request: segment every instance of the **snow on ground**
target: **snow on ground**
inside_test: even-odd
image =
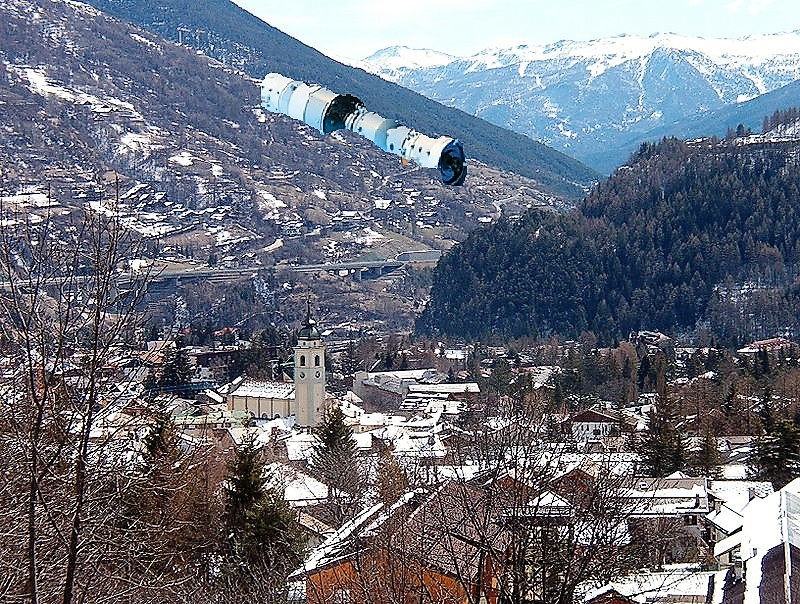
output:
[[[70,91],[63,87],[49,83],[42,69],[25,68],[24,73],[30,83],[29,87],[32,92],[45,96],[48,95],[53,95],[70,102],[76,102],[76,96]]]
[[[277,238],[273,243],[265,247],[264,250],[266,252],[272,252],[277,250],[283,247],[284,243],[282,238]]]
[[[232,233],[229,230],[222,227],[211,227],[207,229],[209,234],[215,237],[215,243],[217,247],[251,241],[255,238],[250,234],[236,235]]]
[[[381,233],[379,233],[368,227],[365,227],[362,232],[363,234],[355,236],[355,242],[359,244],[366,245],[371,245],[385,238]]]
[[[286,203],[278,199],[271,193],[263,190],[259,190],[258,193],[262,199],[261,206],[268,210],[275,210],[288,207]]]
[[[89,105],[92,111],[99,113],[109,113],[115,110],[122,109],[141,119],[141,115],[136,112],[132,104],[110,96],[101,98],[87,92],[53,83],[46,77],[44,68],[35,68],[9,64],[9,68],[18,73],[22,74],[28,81],[30,90],[34,93],[44,96],[53,95],[65,101],[79,105]]]
[[[144,222],[134,217],[121,218],[121,224],[125,227],[137,232],[146,237],[162,237],[180,228],[163,222]]]
[[[141,154],[145,156],[149,156],[152,150],[156,148],[160,148],[160,146],[154,144],[150,133],[140,133],[128,132],[119,138],[120,145],[117,151],[120,154],[125,155],[130,151]]]
[[[121,214],[117,210],[113,209],[107,205],[101,200],[95,200],[89,202],[89,208],[93,211],[99,214],[102,214],[108,217],[117,217]]]
[[[182,166],[186,167],[191,166],[196,158],[187,151],[182,151],[178,154],[174,155],[169,158],[169,161]]]
[[[97,16],[101,15],[101,12],[93,7],[83,2],[80,2],[76,0],[60,0],[65,4],[69,5],[78,11],[91,16]]]
[[[13,195],[2,195],[0,198],[4,204],[10,204],[24,207],[31,206],[41,208],[51,207],[59,205],[58,202],[49,200],[46,194],[39,192],[24,192]]]
[[[134,273],[138,273],[143,271],[151,267],[154,262],[150,259],[139,258],[129,259],[129,264],[130,270]]]
[[[154,49],[159,49],[159,46],[150,40],[138,34],[132,32],[128,34],[132,39],[138,42],[143,45],[147,46]]]

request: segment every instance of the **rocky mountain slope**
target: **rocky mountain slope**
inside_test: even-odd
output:
[[[775,90],[765,93],[747,101],[727,105],[717,110],[693,115],[670,124],[664,125],[646,133],[645,137],[650,140],[656,140],[666,136],[673,136],[686,139],[698,138],[711,135],[721,137],[726,136],[729,129],[735,130],[740,126],[755,133],[762,133],[763,116],[772,114],[775,110],[783,110],[797,105],[800,101],[800,80],[796,80]],[[630,141],[629,147],[637,145],[641,139],[637,137]]]
[[[446,134],[461,139],[469,156],[488,164],[535,179],[555,192],[577,197],[585,193],[585,186],[596,179],[596,173],[573,159],[526,137],[503,129],[467,114],[432,101],[427,98],[358,69],[338,63],[265,23],[227,0],[207,0],[200,11],[196,3],[185,0],[162,0],[156,4],[142,0],[90,0],[89,4],[173,41],[181,40],[257,79],[273,71],[304,81],[319,83],[337,92],[356,94],[369,108],[383,115],[403,121],[426,133]]]
[[[401,251],[446,249],[477,225],[494,219],[502,207],[513,213],[532,205],[557,205],[565,202],[543,191],[536,182],[471,161],[468,183],[460,188],[443,188],[436,172],[409,167],[348,132],[326,137],[292,119],[260,112],[258,82],[214,59],[107,16],[87,5],[69,0],[9,0],[0,5],[0,191],[3,210],[31,224],[90,208],[118,214],[127,226],[149,242],[151,258],[170,263],[170,269],[190,271],[213,260],[219,268],[287,267],[298,263],[391,258]],[[399,282],[340,288],[336,304],[348,311],[350,320],[391,318],[394,326],[407,325],[415,297],[402,288],[402,270]]]
[[[649,37],[621,36],[584,42],[562,41],[553,44],[487,50],[470,57],[450,57],[437,52],[399,48],[385,49],[362,61],[362,67],[444,103],[531,136],[573,156],[602,171],[610,172],[654,129],[668,133],[672,122],[733,106],[786,85],[800,78],[800,31],[738,39],[709,39],[660,33]]]

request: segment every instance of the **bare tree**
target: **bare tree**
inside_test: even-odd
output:
[[[520,382],[512,395],[493,400],[494,412],[480,421],[474,413],[468,427],[451,428],[446,466],[428,465],[427,472],[409,471],[409,475],[424,479],[394,505],[382,504],[353,524],[345,524],[329,546],[328,561],[316,560],[308,582],[310,602],[324,602],[338,596],[343,602],[367,601],[382,602],[553,603],[570,604],[583,584],[606,582],[636,567],[636,551],[631,547],[629,525],[638,509],[624,497],[625,479],[611,470],[611,464],[595,463],[579,472],[570,467],[569,450],[575,443],[551,441],[553,400],[527,383]]]
[[[118,269],[136,250],[136,242],[122,226],[112,207],[73,212],[68,218],[49,212],[36,214],[2,207],[0,211],[0,318],[3,352],[9,365],[1,381],[5,396],[1,401],[3,457],[10,461],[1,492],[14,496],[8,502],[14,528],[2,548],[9,559],[8,596],[32,602],[81,601],[96,585],[105,550],[93,541],[114,523],[114,500],[125,486],[118,483],[125,454],[111,445],[135,426],[119,422],[129,393],[123,380],[111,370],[113,358],[121,346],[132,341],[140,316],[136,309],[146,286],[146,276],[130,279],[121,289]]]

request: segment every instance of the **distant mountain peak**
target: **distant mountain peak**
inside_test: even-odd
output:
[[[400,45],[395,45],[377,51],[359,63],[363,62],[369,64],[372,70],[379,65],[381,70],[404,69],[413,69],[428,68],[446,65],[458,58],[452,55],[433,50],[416,48]]]
[[[738,38],[708,38],[669,32],[656,32],[647,36],[624,34],[585,41],[563,39],[549,44],[519,44],[511,47],[485,49],[469,57],[452,57],[439,53],[430,67],[400,52],[391,53],[392,61],[367,59],[360,64],[365,69],[425,95],[544,142],[605,172],[620,164],[648,133],[667,125],[744,102],[784,86],[800,78],[800,32],[761,34]],[[426,56],[423,50],[415,49],[416,56]]]

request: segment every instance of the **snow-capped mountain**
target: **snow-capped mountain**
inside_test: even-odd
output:
[[[393,81],[400,81],[402,77],[411,71],[445,66],[459,59],[455,56],[433,50],[411,48],[404,46],[392,46],[376,52],[367,59],[368,65],[364,66],[366,70],[380,75],[386,79]],[[362,66],[359,62],[355,66]]]
[[[489,49],[470,57],[455,57],[448,61],[447,55],[433,51],[395,47],[381,50],[359,64],[365,69],[440,101],[536,138],[605,171],[624,161],[626,152],[647,132],[687,117],[742,102],[778,88],[800,78],[800,31],[787,33],[753,36],[740,39],[713,39],[660,33],[647,37],[625,35],[583,42],[566,40],[547,45]]]

